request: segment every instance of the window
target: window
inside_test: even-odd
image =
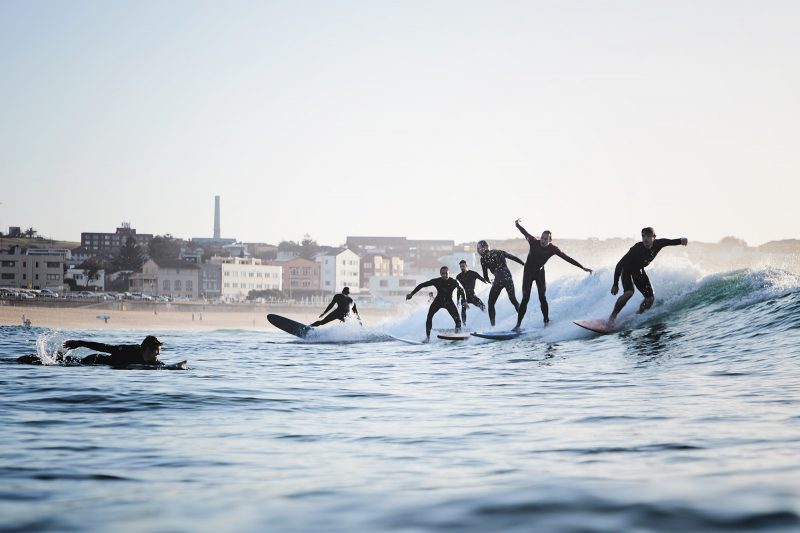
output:
[[[191,280],[187,280],[185,286],[186,293],[187,292],[192,292],[193,290],[193,281]]]
[[[174,280],[174,290],[176,291],[180,291],[182,286],[181,284],[181,280],[177,279],[179,280]]]
[[[304,267],[302,270],[302,272],[304,276],[308,276],[311,275],[311,268],[309,267]]]
[[[300,280],[293,279],[290,281],[290,285],[294,287],[299,286],[300,286]]]
[[[0,264],[0,266],[5,267],[15,267],[16,263],[16,261],[11,261],[5,260],[7,261],[2,261]]]
[[[302,282],[302,286],[305,287],[310,287],[311,285],[311,281],[309,280],[303,280]]]
[[[382,287],[388,287],[388,280],[380,280],[379,282],[379,286]]]
[[[52,262],[48,261],[46,264],[47,268],[61,268],[61,263],[59,262]]]
[[[47,280],[50,281],[59,281],[61,278],[61,276],[57,274],[48,274],[47,276]]]
[[[400,287],[415,287],[416,285],[415,280],[411,279],[400,279],[399,284]]]
[[[170,280],[166,279],[164,281],[163,279],[162,289],[163,291],[168,292],[171,290],[170,287]]]
[[[39,263],[37,260],[35,263],[35,268],[39,269],[37,268],[39,268]]]
[[[0,279],[7,280],[14,280],[15,278],[15,274],[13,273],[2,273],[2,277]]]

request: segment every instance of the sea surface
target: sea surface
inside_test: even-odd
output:
[[[525,336],[509,341],[432,342],[421,346],[385,340],[381,333],[421,340],[427,303],[418,296],[398,318],[375,324],[364,309],[365,324],[332,325],[313,342],[304,342],[265,326],[263,331],[157,332],[165,344],[160,358],[168,363],[188,359],[188,371],[119,370],[103,367],[16,364],[16,356],[36,352],[49,358],[64,339],[81,338],[110,343],[137,343],[149,332],[0,328],[0,531],[131,531],[154,532],[209,531],[429,531],[456,532],[513,531],[800,531],[800,278],[772,268],[703,275],[687,267],[650,270],[658,298],[655,308],[641,316],[633,314],[642,298],[635,297],[624,311],[628,321],[619,333],[599,337],[574,325],[574,319],[607,317],[614,300],[608,293],[610,272],[550,281],[551,326],[543,328],[536,298],[529,307]],[[513,327],[514,313],[504,295],[498,306],[498,330]],[[487,317],[471,307],[467,328],[488,330]],[[453,327],[444,310],[433,324],[438,329]]]

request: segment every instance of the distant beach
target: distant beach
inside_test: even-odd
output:
[[[169,307],[161,306],[147,308],[127,305],[111,309],[99,307],[55,307],[36,305],[13,305],[3,301],[0,305],[0,325],[21,325],[23,315],[30,320],[33,327],[43,327],[57,329],[122,329],[154,331],[159,330],[204,330],[227,329],[266,330],[279,331],[266,321],[267,313],[277,313],[305,323],[313,322],[324,308],[292,306],[257,306],[242,308],[227,306],[211,306],[205,311],[192,310],[193,306],[173,305]],[[367,320],[380,320],[395,313],[380,309],[362,309],[362,316]],[[100,317],[109,316],[107,321]]]

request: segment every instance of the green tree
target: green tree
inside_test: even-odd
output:
[[[149,248],[149,255],[154,261],[178,259],[184,241],[175,238],[169,234],[162,236],[156,236],[150,241]]]
[[[128,236],[124,246],[121,247],[118,254],[113,259],[112,264],[117,271],[124,270],[138,271],[142,266],[145,260],[145,255],[138,243],[132,236]]]
[[[104,269],[104,266],[102,262],[96,258],[89,258],[79,265],[78,268],[83,269],[85,273],[87,278],[87,289],[90,282],[98,279],[99,271]]]

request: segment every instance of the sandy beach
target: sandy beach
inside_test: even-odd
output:
[[[268,330],[277,331],[266,319],[267,313],[276,313],[304,323],[312,323],[324,307],[320,309],[301,307],[255,307],[251,309],[222,306],[214,306],[203,311],[193,307],[175,305],[146,308],[136,308],[132,306],[114,306],[117,308],[106,308],[94,306],[78,307],[48,307],[37,305],[11,305],[7,302],[0,302],[0,325],[21,325],[23,315],[30,320],[33,327],[43,327],[57,329],[122,329],[151,331],[184,329],[205,330],[225,329]],[[380,321],[393,313],[384,310],[362,310],[362,316],[371,321]]]

